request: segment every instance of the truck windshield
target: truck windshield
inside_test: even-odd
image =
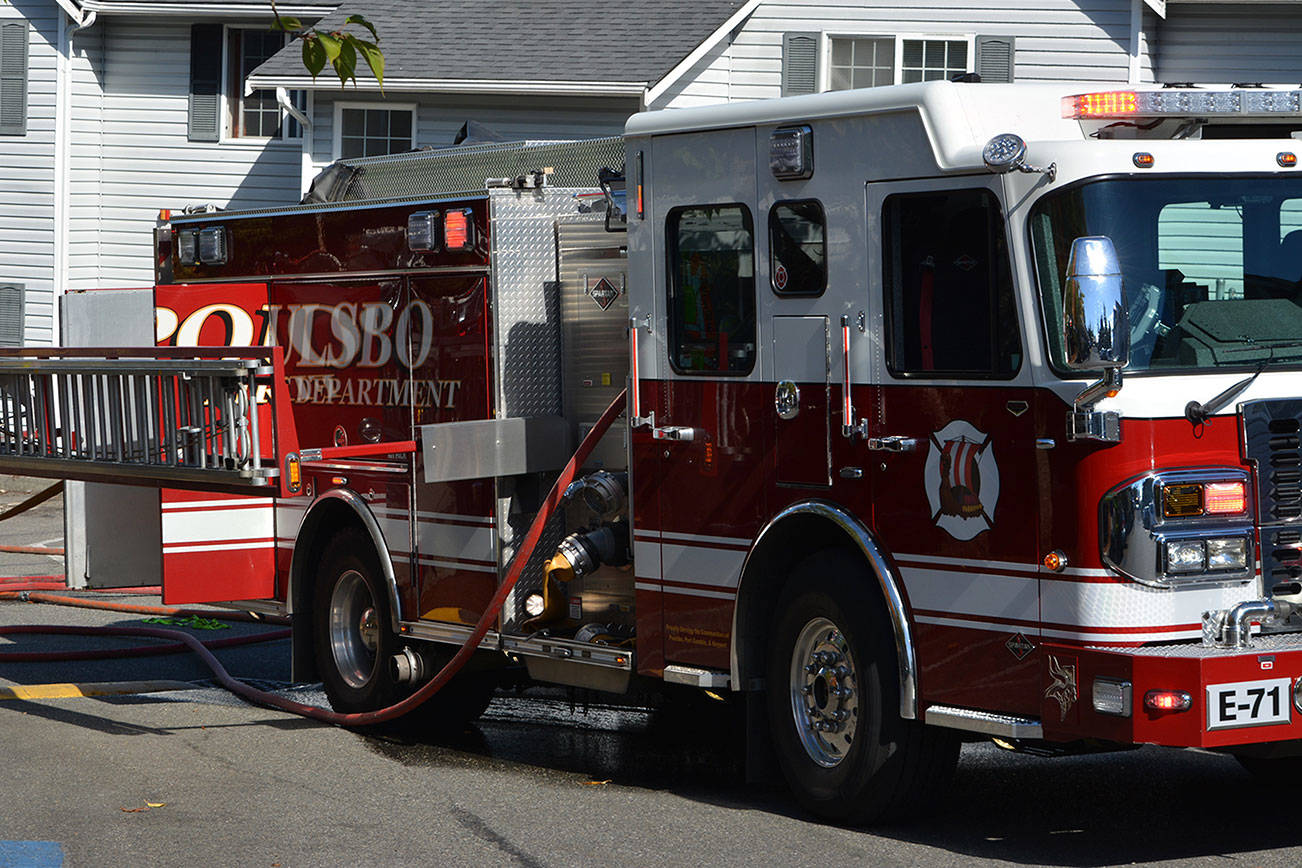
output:
[[[1302,178],[1269,177],[1124,178],[1089,182],[1045,197],[1032,209],[1030,231],[1054,368],[1065,370],[1061,331],[1064,277],[1072,241],[1079,236],[1106,235],[1112,239],[1119,257],[1131,327],[1131,358],[1127,371],[1245,367],[1302,362]]]

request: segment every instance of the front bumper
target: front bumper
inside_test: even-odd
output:
[[[1055,741],[1100,739],[1122,743],[1214,748],[1302,739],[1302,713],[1294,703],[1294,690],[1302,676],[1302,633],[1255,636],[1249,649],[1204,647],[1198,643],[1147,647],[1087,647],[1047,644],[1042,647],[1042,724],[1045,739]],[[1101,711],[1094,703],[1095,682],[1101,680],[1113,694],[1121,684],[1129,695],[1129,716]],[[1186,711],[1154,711],[1145,707],[1145,695],[1152,690],[1184,692],[1193,700]],[[1258,685],[1268,683],[1278,685],[1283,696],[1267,694],[1263,705],[1254,696],[1244,701],[1251,707],[1241,710],[1229,697],[1231,685]]]

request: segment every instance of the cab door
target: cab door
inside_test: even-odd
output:
[[[764,408],[772,408],[772,387],[761,382],[756,304],[755,132],[742,129],[656,137],[651,155],[655,191],[649,219],[656,221],[656,257],[664,269],[654,289],[663,318],[655,341],[659,379],[651,438],[634,437],[634,451],[650,452],[654,469],[640,463],[635,472],[643,486],[648,472],[655,473],[656,512],[640,512],[637,539],[657,543],[664,661],[721,670],[729,667],[729,637],[741,567],[764,505],[765,475],[760,471],[766,451]],[[644,653],[644,626],[639,615],[639,655]]]
[[[1038,714],[1039,587],[1035,485],[1035,437],[1030,368],[1025,359],[997,178],[955,179],[952,187],[937,189],[935,182],[868,185],[869,243],[881,245],[872,277],[881,306],[882,347],[876,358],[877,405],[870,440],[875,530],[898,563],[916,623],[923,700],[945,704]]]

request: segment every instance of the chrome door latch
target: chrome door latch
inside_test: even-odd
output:
[[[653,439],[660,440],[667,440],[685,442],[693,441],[695,438],[695,429],[688,426],[665,426],[652,428],[652,433]]]
[[[866,443],[869,450],[893,452],[900,453],[916,451],[918,444],[918,439],[895,435],[876,438],[868,438]]]

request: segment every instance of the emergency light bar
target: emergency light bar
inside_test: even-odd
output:
[[[1302,90],[1244,89],[1226,90],[1105,91],[1062,97],[1062,116],[1067,119],[1095,119],[1137,117],[1159,118],[1166,116],[1236,115],[1240,117],[1266,117],[1302,113]]]

